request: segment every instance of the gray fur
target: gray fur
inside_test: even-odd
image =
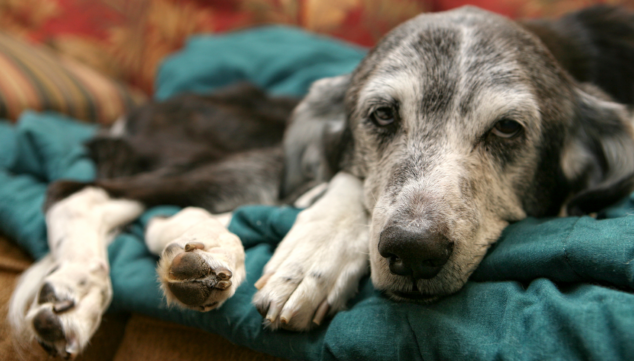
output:
[[[607,188],[622,181],[634,172],[634,146],[631,124],[625,107],[612,101],[597,88],[577,83],[559,64],[538,38],[509,19],[472,7],[466,7],[452,11],[418,16],[392,31],[366,57],[346,82],[322,80],[295,111],[293,128],[310,123],[313,128],[332,120],[344,119],[345,125],[336,168],[353,174],[364,181],[365,205],[371,215],[369,250],[374,286],[401,300],[414,293],[431,299],[459,291],[506,225],[527,217],[557,215],[564,205],[578,194],[600,187]],[[437,276],[412,282],[411,278],[390,274],[387,262],[377,251],[378,239],[382,231],[393,224],[439,232],[455,244],[453,254]],[[522,133],[514,139],[497,138],[491,131],[500,119],[511,119],[523,125]],[[394,107],[399,112],[395,126],[379,127],[369,119],[378,107]],[[343,104],[338,97],[326,113],[323,103],[344,92]],[[304,145],[300,142],[291,147],[295,155]],[[320,141],[312,138],[312,147]]]
[[[328,78],[317,81],[312,85],[309,93],[293,112],[293,121],[286,130],[284,140],[285,160],[284,165],[285,169],[281,189],[281,198],[294,198],[308,189],[331,178],[335,174],[336,161],[332,158],[338,158],[339,148],[342,134],[345,129],[345,117],[344,98],[350,79],[349,74],[337,77]]]

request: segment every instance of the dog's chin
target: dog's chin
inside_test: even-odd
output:
[[[410,277],[403,276],[392,274],[386,261],[381,258],[375,258],[371,264],[371,277],[374,287],[390,299],[401,302],[428,303],[432,303],[457,292],[464,286],[468,278],[469,274],[458,273],[455,267],[448,263],[435,277],[428,279],[420,279],[415,281]]]

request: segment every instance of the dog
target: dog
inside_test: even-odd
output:
[[[634,132],[627,106],[633,104],[634,16],[613,7],[594,7],[551,21],[518,23],[470,6],[443,13],[419,15],[386,35],[351,74],[317,81],[285,122],[295,102],[258,95],[252,108],[273,109],[278,129],[252,144],[268,116],[242,113],[245,103],[235,90],[217,96],[212,113],[232,109],[239,115],[236,127],[250,126],[254,133],[231,127],[231,136],[218,136],[217,121],[192,116],[180,131],[168,109],[160,109],[152,116],[131,115],[125,124],[88,144],[99,171],[95,183],[60,182],[50,186],[45,207],[51,254],[24,273],[11,301],[9,318],[20,340],[36,339],[50,354],[71,358],[83,349],[97,327],[111,296],[105,247],[112,231],[136,218],[148,205],[173,204],[188,207],[171,218],[152,220],[145,234],[150,251],[162,256],[157,270],[168,302],[204,312],[219,307],[244,279],[244,251],[237,237],[226,230],[216,215],[248,202],[275,204],[293,199],[311,187],[328,182],[325,192],[313,191],[301,201],[307,205],[266,266],[253,301],[267,326],[305,332],[344,308],[369,270],[374,286],[396,301],[430,302],[459,291],[506,225],[528,217],[591,213],[630,193],[634,184]],[[157,125],[172,124],[169,132],[153,132]],[[88,277],[79,277],[78,269],[90,269]],[[159,142],[174,145],[155,149]],[[245,177],[258,180],[245,185]]]
[[[591,214],[632,192],[634,180],[634,135],[629,108],[634,101],[634,16],[623,9],[599,6],[568,15],[557,21],[540,20],[520,23],[471,7],[435,14],[423,14],[403,24],[384,37],[351,74],[317,81],[296,109],[285,139],[286,157],[283,193],[307,183],[327,181],[333,175],[325,195],[302,213],[265,268],[253,301],[269,326],[301,331],[310,329],[324,317],[340,311],[355,292],[360,278],[370,270],[373,286],[396,301],[430,302],[459,291],[505,227],[526,217]]]

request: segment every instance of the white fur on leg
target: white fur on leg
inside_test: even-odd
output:
[[[50,253],[31,266],[22,274],[18,280],[14,291],[9,302],[9,310],[7,319],[11,328],[16,351],[19,353],[21,358],[25,358],[23,354],[29,344],[34,341],[35,335],[27,324],[26,317],[27,308],[32,304],[41,286],[42,280],[46,275],[54,266],[55,262]]]
[[[344,308],[347,301],[356,292],[360,278],[368,272],[368,215],[363,205],[363,183],[352,175],[340,172],[331,181],[324,195],[309,208],[301,212],[291,230],[279,245],[271,259],[265,267],[262,279],[255,284],[260,289],[254,297],[254,303],[265,319],[265,324],[274,329],[280,327],[293,330],[303,331],[321,323],[326,314],[331,315]]]
[[[160,256],[167,245],[178,238],[195,225],[211,218],[219,222],[223,227],[227,227],[231,219],[232,213],[226,213],[214,215],[201,208],[193,207],[187,207],[171,217],[155,217],[151,219],[146,229],[145,236],[146,245],[151,253]]]
[[[87,344],[99,325],[103,313],[111,301],[112,293],[106,247],[117,228],[130,222],[142,213],[143,207],[139,202],[121,199],[111,199],[103,189],[88,187],[54,204],[46,214],[50,254],[30,268],[19,281],[10,304],[9,319],[14,330],[21,339],[26,342],[36,339],[49,353],[67,358],[74,358]]]
[[[162,254],[157,270],[167,302],[201,311],[208,311],[219,307],[234,294],[246,275],[244,264],[244,250],[238,237],[228,231],[220,221],[230,219],[225,215],[215,216],[202,209],[189,207],[169,218],[158,218],[152,219],[146,231],[146,243],[152,252]],[[197,296],[202,293],[203,297],[191,297],[190,292]]]
[[[175,240],[195,225],[213,217],[209,212],[201,208],[189,207],[182,210],[172,217],[155,217],[151,219],[146,229],[145,236],[146,245],[152,254],[161,255],[162,252],[169,243]]]

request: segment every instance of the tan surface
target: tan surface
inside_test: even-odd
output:
[[[134,315],[128,318],[124,315],[107,315],[89,346],[77,361],[100,361],[177,360],[181,361],[198,360],[220,360],[237,361],[258,360],[275,361],[280,359],[253,351],[233,344],[220,336],[208,333],[195,329],[142,316]],[[20,361],[14,350],[6,321],[7,305],[15,284],[20,273],[30,265],[31,260],[15,246],[6,239],[0,236],[0,361]],[[51,359],[36,344],[25,359],[31,361]]]
[[[119,361],[160,360],[230,360],[234,361],[263,360],[270,361],[281,360],[272,356],[259,353],[233,344],[220,336],[208,333],[195,329],[175,324],[169,323],[138,315],[133,315],[128,322],[125,335],[114,360]]]

